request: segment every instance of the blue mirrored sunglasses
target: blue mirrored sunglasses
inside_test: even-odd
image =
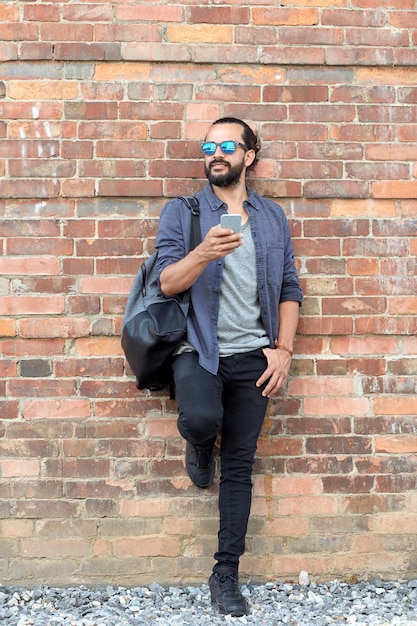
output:
[[[239,145],[245,152],[248,150],[245,145],[237,141],[224,141],[220,143],[212,142],[205,142],[200,145],[204,154],[209,156],[213,155],[216,151],[217,147],[220,147],[221,151],[225,154],[233,154],[236,150]]]

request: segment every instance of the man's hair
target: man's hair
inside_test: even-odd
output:
[[[255,153],[255,157],[251,165],[247,169],[248,172],[254,169],[259,160],[257,154],[260,150],[260,143],[259,139],[257,135],[247,123],[240,119],[232,117],[226,117],[218,119],[211,125],[228,124],[236,124],[240,125],[243,129],[243,138],[245,146],[250,150],[253,150]]]

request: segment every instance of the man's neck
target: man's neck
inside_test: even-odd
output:
[[[243,203],[248,197],[245,180],[244,182],[232,187],[218,187],[212,184],[212,189],[215,195],[227,205],[229,213],[239,213],[244,214],[246,213],[243,207]]]

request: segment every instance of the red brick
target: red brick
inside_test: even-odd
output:
[[[32,500],[26,501],[22,500],[17,502],[15,514],[17,518],[30,518],[43,520],[47,518],[62,518],[66,519],[79,517],[80,511],[83,503],[74,501],[71,502],[57,499],[58,500],[51,499],[49,500]]]
[[[133,256],[137,251],[138,247],[135,238],[127,239],[118,238],[108,239],[90,239],[80,239],[76,241],[76,253],[78,257],[110,257],[120,255],[124,255]]]
[[[14,400],[4,400],[0,399],[0,407],[2,418],[3,420],[17,419],[19,416],[19,402]],[[2,375],[13,374],[3,370],[3,362],[0,363]]]
[[[355,322],[355,332],[358,334],[388,334],[390,333],[398,335],[415,335],[417,332],[417,317],[389,318],[385,317],[363,318],[358,318]]]
[[[324,476],[322,479],[324,493],[348,493],[352,494],[361,493],[368,493],[373,490],[375,478],[372,476],[357,476],[353,477],[339,476]]]
[[[98,141],[96,149],[97,157],[112,158],[155,158],[163,156],[163,145],[159,142],[152,142],[151,144],[143,141],[116,141]]]
[[[2,41],[36,41],[38,38],[38,25],[29,23],[19,23],[7,22],[2,24]]]
[[[323,9],[321,17],[321,24],[328,26],[343,26],[352,27],[356,26],[367,27],[383,27],[387,21],[387,16],[385,11],[379,9],[373,10],[366,10],[366,8],[359,10],[330,8],[332,9]]]
[[[319,418],[308,418],[299,417],[295,418],[287,418],[287,425],[288,433],[292,435],[309,434],[309,435],[330,434],[346,434],[351,432],[351,428],[350,419],[346,417],[334,418],[336,419],[323,417]]]
[[[73,243],[71,240],[67,239],[51,237],[40,238],[36,237],[29,238],[15,237],[7,240],[7,253],[11,255],[17,255],[21,254],[30,255],[30,254],[37,255],[41,254],[48,255],[65,256],[73,254]]]
[[[104,180],[99,180],[99,195],[106,196],[160,196],[162,193],[162,181],[156,180],[137,180]]]
[[[76,24],[62,23],[58,24],[48,23],[40,23],[40,39],[43,41],[92,41],[93,37],[93,26],[89,24]]]
[[[190,7],[188,14],[188,19],[189,23],[209,23],[218,24],[222,23],[227,24],[237,24],[248,23],[250,20],[250,9],[247,7]]]
[[[76,396],[76,386],[75,381],[69,380],[60,380],[39,378],[36,381],[33,377],[29,379],[25,378],[10,381],[8,386],[10,397],[30,397],[35,396],[39,398],[44,397],[58,397]]]
[[[146,174],[145,164],[140,162],[133,161],[118,161],[102,160],[98,161],[94,160],[90,160],[80,163],[79,172],[82,177],[100,178],[104,177],[113,178],[139,178],[137,177],[143,178]]]
[[[56,198],[59,194],[59,181],[51,180],[44,180],[40,181],[32,180],[22,180],[14,181],[11,180],[0,183],[0,197],[9,198]]]
[[[288,472],[292,473],[311,474],[309,473],[322,474],[347,474],[352,472],[353,466],[352,457],[338,455],[336,456],[327,454],[320,456],[310,456],[306,455],[301,458],[287,459],[286,462],[286,468]]]
[[[93,5],[63,5],[62,9],[63,11],[63,17],[65,21],[75,21],[90,22],[94,24],[98,22],[111,21],[113,17],[112,7],[107,5],[99,5],[95,4]]]
[[[362,198],[368,197],[370,195],[368,182],[342,180],[336,181],[329,180],[327,181],[310,181],[305,183],[304,188],[306,196],[310,198],[323,197]]]
[[[414,472],[413,474],[409,475],[381,476],[376,477],[376,491],[384,493],[401,493],[406,491],[411,490],[415,491],[417,484],[417,477]]]
[[[306,440],[306,451],[311,454],[350,455],[372,454],[372,441],[369,437],[359,436],[309,437]]]

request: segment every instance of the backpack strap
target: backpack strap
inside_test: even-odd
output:
[[[201,231],[199,219],[200,215],[200,210],[199,203],[198,199],[194,196],[179,196],[179,199],[183,200],[187,206],[191,210],[192,218],[192,222],[190,242],[190,248],[192,249],[196,247],[202,241],[201,235]]]

